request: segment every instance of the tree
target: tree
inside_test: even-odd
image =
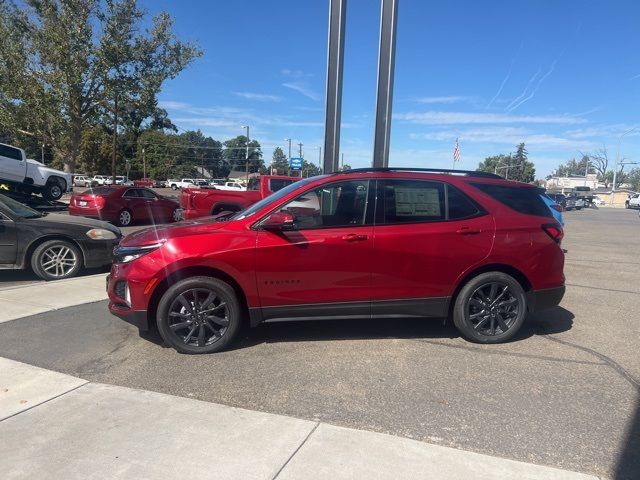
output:
[[[240,135],[224,142],[225,149],[223,155],[225,161],[231,170],[236,170],[245,171],[247,164],[247,136]],[[249,142],[249,166],[248,171],[251,173],[260,171],[264,165],[260,143],[254,139]]]
[[[310,177],[318,175],[322,174],[321,173],[321,169],[312,162],[308,162],[307,160],[303,160],[302,169],[302,176],[305,177]],[[352,168],[348,165],[347,164],[348,170]]]
[[[271,164],[271,168],[275,170],[280,174],[288,172],[290,166],[289,161],[283,151],[280,147],[276,147],[273,152]]]
[[[517,146],[517,153],[508,155],[502,154],[485,158],[485,160],[479,164],[477,170],[492,173],[497,173],[502,175],[511,180],[519,181],[527,183],[532,183],[535,179],[535,167],[533,163],[528,160],[528,153],[523,142]]]
[[[589,159],[591,167],[598,173],[598,177],[601,181],[605,181],[605,179],[609,163],[608,155],[607,150],[605,146],[593,153],[590,153],[583,155],[583,159],[585,156]]]
[[[635,168],[631,170],[630,170],[627,175],[626,183],[630,183],[634,191],[640,191],[640,168]]]
[[[555,176],[560,177],[566,177],[571,176],[584,177],[586,173],[592,174],[597,173],[592,162],[592,158],[587,154],[583,154],[581,160],[578,161],[574,158],[557,167],[555,172]],[[587,171],[587,162],[589,162],[589,166]]]
[[[149,22],[135,0],[27,0],[19,7],[6,1],[0,1],[0,82],[0,127],[35,137],[42,142],[51,144],[56,155],[61,157],[67,170],[74,171],[81,152],[83,131],[99,123],[110,123],[113,131],[119,115],[123,124],[139,132],[145,120],[151,119],[150,124],[166,123],[166,113],[157,108],[157,96],[164,81],[173,78],[202,53],[196,45],[180,41],[172,32],[172,19],[167,13],[161,13]]]
[[[340,168],[339,171],[345,171],[350,170],[352,169],[351,165],[347,164],[343,164]]]

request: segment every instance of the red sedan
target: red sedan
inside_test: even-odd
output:
[[[150,222],[154,223],[180,220],[181,216],[179,204],[175,201],[159,195],[150,189],[142,187],[116,187],[100,187],[88,190],[82,193],[74,193],[71,198],[68,211],[70,215],[82,216],[104,220],[126,227],[135,221]]]

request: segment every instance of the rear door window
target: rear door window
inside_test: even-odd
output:
[[[514,210],[523,214],[549,217],[553,216],[550,210],[545,204],[540,195],[541,191],[535,188],[527,187],[519,187],[507,185],[476,183],[472,183],[472,185],[501,203]]]
[[[446,219],[444,184],[437,182],[409,180],[386,180],[379,183],[381,196],[376,223],[381,224],[397,224],[442,221]]]

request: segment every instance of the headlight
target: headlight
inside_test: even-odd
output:
[[[100,228],[96,228],[86,232],[86,235],[90,238],[94,240],[112,240],[117,238],[116,234],[112,231]]]
[[[119,247],[114,248],[114,263],[127,263],[137,259],[153,251],[158,249],[164,243],[159,243],[151,245],[143,246]]]

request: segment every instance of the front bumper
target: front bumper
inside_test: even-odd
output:
[[[98,267],[112,264],[113,258],[113,249],[119,244],[120,238],[109,241],[105,240],[88,240],[80,242],[84,257],[84,266],[88,268]]]
[[[532,291],[527,293],[527,303],[529,312],[536,312],[554,307],[559,305],[565,293],[565,287],[563,284],[562,286],[553,288]]]
[[[122,320],[136,327],[141,331],[149,331],[149,326],[147,312],[145,311],[139,311],[131,310],[130,308],[122,306],[113,302],[109,302],[109,312]]]

